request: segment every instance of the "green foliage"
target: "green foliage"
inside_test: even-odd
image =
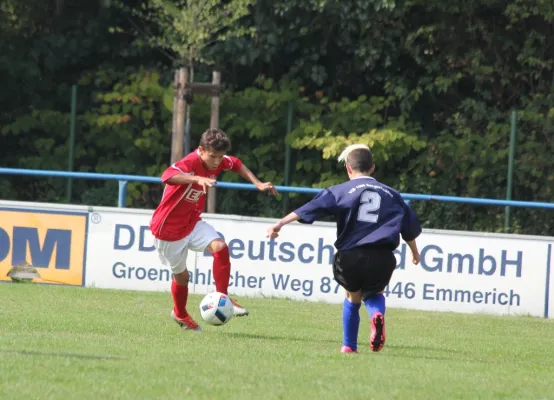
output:
[[[170,112],[163,104],[163,100],[170,89],[166,86],[161,86],[159,73],[141,70],[128,75],[115,74],[106,79],[111,80],[113,86],[107,91],[98,92],[96,97],[99,103],[96,107],[84,113],[81,117],[89,133],[81,144],[90,156],[90,165],[81,164],[81,168],[94,169],[98,172],[111,173],[126,173],[140,175],[158,175],[162,170],[156,167],[169,158],[168,142],[170,135]],[[129,201],[140,206],[153,206],[157,199],[153,201],[147,196],[149,189],[146,184],[130,183],[128,189]],[[96,81],[99,76],[84,76],[81,82]],[[100,76],[106,76],[106,71],[100,71]]]
[[[233,84],[237,82],[248,84],[260,74],[270,74],[272,78],[283,77],[300,80],[309,92],[325,87],[330,95],[340,94],[350,97],[365,94],[368,87],[377,90],[386,77],[386,69],[392,65],[401,32],[395,22],[398,12],[393,0],[352,0],[348,1],[334,0],[257,0],[251,15],[245,19],[247,25],[256,29],[255,37],[243,37],[215,45],[211,52],[212,56],[224,69],[224,76],[230,76]]]
[[[287,112],[289,103],[294,102],[299,98],[297,87],[289,81],[275,82],[270,79],[258,79],[256,86],[237,92],[225,92],[221,101],[221,117],[220,125],[229,135],[232,141],[233,148],[232,153],[238,156],[260,179],[281,184],[284,180],[284,172],[286,129]],[[278,216],[282,212],[280,199],[273,198],[264,193],[250,192],[227,191],[219,190],[218,195],[218,208],[219,212],[244,215],[245,211],[252,215]],[[236,174],[228,173],[223,179],[227,181],[238,181],[242,179]],[[192,140],[197,142],[202,131],[198,130]],[[210,118],[206,116],[205,122]]]
[[[153,32],[140,39],[155,47],[159,46],[172,51],[189,66],[195,61],[208,62],[205,52],[207,48],[215,43],[242,36],[254,34],[254,27],[239,26],[238,22],[249,13],[250,6],[256,1],[252,0],[231,0],[223,3],[218,0],[188,1],[182,0],[175,1],[168,0],[149,0],[142,3],[139,8],[130,7],[123,3],[122,7],[143,21],[147,21],[153,25]]]
[[[75,170],[159,175],[168,164],[171,133],[173,55],[178,54],[180,64],[195,61],[195,81],[209,80],[212,62],[221,71],[225,88],[221,99],[220,126],[230,134],[234,151],[261,179],[284,183],[286,145],[292,146],[291,185],[319,187],[345,180],[345,171],[334,159],[346,144],[359,141],[372,147],[377,165],[376,177],[403,192],[496,198],[506,198],[511,111],[518,110],[518,120],[513,199],[552,202],[554,186],[554,37],[552,33],[554,2],[543,0],[470,0],[465,2],[365,0],[249,0],[184,2],[177,0],[126,1],[124,7],[98,9],[97,3],[80,0],[52,14],[51,2],[5,0],[0,6],[0,68],[5,78],[0,93],[0,157],[4,166],[65,170],[67,163],[69,124],[69,95],[72,84],[79,84]],[[503,231],[504,208],[421,202],[413,203],[426,227],[496,231]],[[291,194],[288,210],[282,210],[282,202],[259,193],[218,190],[219,212],[276,217],[312,197]],[[0,180],[1,197],[37,201],[64,201],[65,180],[9,177]],[[512,232],[554,235],[554,214],[540,210],[513,209]],[[74,202],[115,205],[117,183],[74,180]],[[128,206],[153,208],[159,199],[161,186],[130,184]],[[193,145],[210,122],[210,99],[196,95],[191,120]],[[286,135],[289,105],[294,113],[292,132]],[[241,178],[229,173],[222,179],[236,181]],[[172,54],[159,55],[159,48]]]
[[[401,118],[393,118],[387,117],[387,111],[395,100],[391,98],[361,96],[355,100],[351,101],[345,98],[335,102],[330,102],[328,98],[323,98],[316,104],[304,103],[303,107],[306,113],[299,122],[298,126],[291,135],[290,140],[293,147],[300,150],[313,149],[319,150],[325,160],[338,156],[347,145],[355,143],[367,144],[372,150],[376,165],[384,165],[389,162],[400,162],[413,151],[417,151],[425,147],[425,141],[418,138],[416,134],[412,132],[408,133],[409,129]],[[329,171],[321,171],[318,165],[312,167],[312,162],[306,161],[303,165],[323,177],[313,185],[321,187],[338,183],[344,180],[343,171],[339,172],[336,167]]]
[[[78,115],[75,154],[75,169],[83,172],[124,173],[142,175],[158,175],[162,169],[150,166],[161,165],[169,156],[168,148],[170,112],[163,106],[163,99],[169,87],[160,85],[159,74],[146,71],[140,71],[128,75],[117,71],[100,69],[97,73],[85,73],[79,82],[81,90],[95,92],[95,106]],[[1,133],[8,137],[35,135],[33,152],[27,152],[27,157],[18,157],[18,164],[27,168],[40,169],[65,169],[68,149],[67,145],[69,118],[69,114],[46,110],[35,110],[29,115],[23,115],[10,124],[3,127]],[[76,193],[80,194],[80,200],[84,202],[91,199],[96,200],[93,204],[114,205],[117,198],[117,184],[113,182],[90,184],[89,189],[85,189],[85,183],[77,181]],[[131,183],[129,187],[129,199],[139,205],[147,205],[152,207],[155,203],[144,197],[144,193],[148,193],[148,186]],[[57,194],[52,198],[56,201],[61,201],[63,197],[63,181],[48,183]]]
[[[387,91],[404,97],[403,109],[422,121],[422,128],[431,135],[427,151],[411,161],[410,170],[421,178],[404,183],[403,190],[462,196],[501,198],[506,196],[510,116],[513,109],[519,109],[518,136],[513,197],[522,200],[552,201],[550,174],[552,167],[552,117],[549,113],[554,99],[551,92],[554,60],[554,41],[549,33],[554,7],[553,3],[530,1],[510,1],[467,2],[461,7],[442,2],[426,2],[415,0],[408,3],[407,13],[413,14],[406,37],[406,49],[413,63],[411,69],[420,73],[410,80],[400,76],[389,81]],[[418,205],[420,212],[428,216],[429,226],[460,229],[502,230],[503,208],[428,205]],[[526,210],[516,213],[514,225],[519,232],[551,232],[554,215]],[[536,216],[526,221],[517,219],[524,214]]]

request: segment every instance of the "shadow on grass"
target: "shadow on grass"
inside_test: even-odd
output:
[[[464,363],[468,362],[482,364],[499,364],[498,360],[486,360],[473,358],[466,353],[458,350],[438,347],[434,346],[416,345],[403,345],[387,344],[385,350],[376,354],[372,352],[366,354],[373,356],[379,354],[385,357],[389,357],[409,359],[416,359]],[[294,342],[306,342],[314,344],[323,343],[332,343],[335,347],[340,345],[341,339],[334,340],[328,339],[312,339],[299,337],[257,334],[230,332],[225,336],[238,339],[247,339],[273,341]],[[368,346],[367,340],[358,344],[359,348]]]
[[[225,334],[225,336],[232,337],[239,339],[251,339],[260,340],[281,341],[296,342],[325,343],[332,343],[336,344],[338,340],[340,344],[340,339],[335,340],[325,339],[313,339],[288,336],[265,335],[261,334],[254,334],[244,333],[230,332]]]
[[[277,341],[300,342],[307,342],[316,344],[319,343],[331,343],[340,345],[342,340],[341,336],[337,336],[337,339],[323,339],[299,337],[258,334],[245,333],[241,332],[226,332],[224,336],[232,337],[238,339],[247,339],[262,340]],[[396,350],[404,350],[412,352],[437,352],[449,354],[460,353],[458,350],[455,350],[432,346],[414,345],[403,345],[387,344],[386,347]],[[358,343],[358,347],[369,346],[369,342],[366,340],[362,340]],[[400,354],[395,354],[395,356],[399,357],[403,356]]]
[[[0,349],[0,353],[9,354],[13,354],[29,356],[36,356],[59,357],[70,358],[85,359],[108,360],[117,360],[126,359],[126,357],[107,356],[101,355],[92,355],[72,353],[65,353],[43,352],[39,351],[17,350],[8,350]]]
[[[459,350],[450,349],[442,347],[431,346],[419,345],[400,345],[387,343],[386,347],[393,349],[401,350],[420,351],[432,351],[448,353],[459,353]]]

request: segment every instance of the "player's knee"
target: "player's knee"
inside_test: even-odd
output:
[[[346,291],[346,296],[349,301],[356,304],[361,303],[362,299],[362,295],[361,291],[353,292]]]
[[[215,239],[217,240],[212,241],[208,247],[208,251],[209,251],[215,255],[215,253],[219,253],[226,250],[228,253],[228,248],[226,244],[223,240],[219,239]]]
[[[188,270],[183,271],[183,272],[176,274],[173,275],[173,278],[178,285],[183,286],[187,286],[189,282],[189,278],[190,276]]]
[[[225,265],[230,264],[230,259],[229,250],[227,246],[223,246],[220,250],[213,252],[213,257],[221,262],[221,264]]]

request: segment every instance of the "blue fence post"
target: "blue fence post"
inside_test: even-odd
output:
[[[128,181],[123,180],[119,180],[118,205],[119,208],[125,208],[126,204],[127,190]]]

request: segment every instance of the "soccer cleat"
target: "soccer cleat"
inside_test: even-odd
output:
[[[379,312],[375,312],[371,320],[371,326],[370,349],[375,352],[380,351],[383,347],[385,343],[386,336],[385,327],[385,322],[383,314]]]
[[[249,311],[238,304],[235,300],[231,299],[231,301],[234,307],[233,310],[233,315],[238,317],[247,316],[249,315]]]
[[[341,348],[340,352],[343,353],[358,353],[358,351],[357,350],[353,350],[351,347],[344,345]]]
[[[183,319],[178,318],[173,310],[172,310],[171,314],[171,318],[183,329],[186,330],[190,330],[198,332],[202,331],[201,327],[196,323],[190,315]]]

